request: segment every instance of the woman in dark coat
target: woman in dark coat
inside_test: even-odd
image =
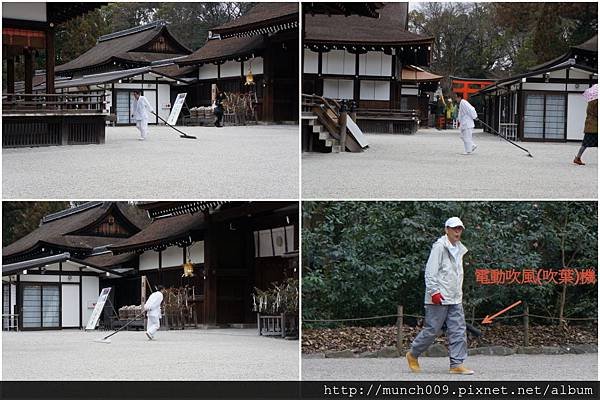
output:
[[[222,122],[224,111],[222,102],[227,99],[227,98],[224,92],[222,92],[217,86],[216,91],[215,104],[214,113],[216,117],[215,123],[214,123],[216,127],[222,127]]]
[[[578,153],[573,162],[579,165],[586,165],[581,159],[581,157],[587,147],[598,147],[598,98],[589,102],[587,106],[587,112],[584,129],[584,138],[581,146]]]

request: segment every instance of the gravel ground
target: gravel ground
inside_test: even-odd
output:
[[[367,136],[371,146],[362,153],[342,153],[336,154],[302,153],[302,198],[307,199],[489,199],[597,199],[598,152],[596,147],[587,149],[583,156],[586,166],[578,166],[571,163],[581,143],[543,143],[517,142],[529,150],[534,158],[527,157],[526,153],[495,136],[476,130],[473,141],[480,147],[471,155],[462,155],[463,147],[458,130],[438,131],[434,129],[423,129],[414,135],[395,135],[373,134]]]
[[[302,358],[302,380],[396,380],[400,381],[429,380],[500,380],[545,381],[562,380],[566,381],[589,380],[596,380],[598,376],[598,354],[570,355],[523,355],[501,356],[471,356],[465,361],[465,366],[475,371],[475,375],[458,376],[448,374],[448,358],[421,357],[419,361],[423,372],[415,374],[409,371],[405,358],[351,359],[320,359]]]
[[[259,337],[254,329],[220,329],[209,330],[158,331],[156,341],[149,341],[143,332],[125,331],[112,336],[110,344],[94,343],[95,339],[104,337],[107,332],[59,331],[33,332],[2,332],[2,379],[7,380],[57,380],[61,381],[76,380],[297,380],[299,375],[299,341]]]
[[[165,126],[151,126],[149,140],[138,141],[139,133],[135,127],[110,127],[106,129],[106,144],[100,145],[62,146],[13,149],[3,149],[3,199],[165,199],[182,198],[265,199],[297,199],[299,191],[299,142],[297,125],[263,125],[240,127],[186,127],[180,129],[191,135],[197,136],[197,140],[181,139],[176,132]]]

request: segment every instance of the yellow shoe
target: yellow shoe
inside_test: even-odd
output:
[[[461,364],[460,366],[452,368],[450,368],[449,372],[452,374],[471,375],[475,374],[474,373],[474,371],[469,369],[465,367]]]
[[[408,362],[408,365],[411,370],[411,371],[416,373],[421,372],[421,369],[419,365],[418,360],[416,357],[415,358],[409,350],[406,354],[406,358]]]

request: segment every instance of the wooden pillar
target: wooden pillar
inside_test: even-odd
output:
[[[217,287],[216,264],[217,260],[216,247],[216,234],[214,225],[209,219],[208,224],[208,228],[205,232],[204,239],[204,265],[205,269],[204,274],[204,324],[217,324]],[[208,218],[207,212],[204,216]]]
[[[15,91],[15,61],[14,57],[10,57],[6,59],[7,69],[6,67],[7,85],[7,93],[14,93]]]
[[[31,49],[27,48],[24,51],[24,74],[25,94],[32,94],[33,82],[33,53]]]
[[[341,106],[339,118],[340,134],[340,139],[341,153],[345,152],[346,148],[347,126],[347,115],[348,117],[347,109],[347,105],[345,101],[343,101]]]
[[[246,281],[246,292],[244,302],[244,322],[252,322],[254,313],[253,309],[252,296],[256,282],[255,256],[254,239],[253,229],[249,223],[245,223],[239,228],[243,229],[244,233],[241,237],[244,239],[244,257],[243,264],[247,272]]]
[[[15,308],[10,311],[14,314],[17,314],[17,330],[22,330],[22,311],[21,306],[22,302],[20,296],[21,298],[21,293],[20,274],[17,274],[16,278],[15,293]]]
[[[399,354],[402,355],[403,345],[403,306],[398,304],[397,309],[397,339],[396,346]]]
[[[55,62],[56,64],[55,45],[54,40],[55,36],[54,31],[53,25],[52,23],[45,33],[46,53],[46,94],[55,94]]]
[[[528,305],[525,301],[524,306],[524,316],[523,320],[524,326],[524,346],[529,346],[529,310]]]
[[[162,250],[160,250],[158,256],[158,285],[163,285],[162,274]],[[155,286],[154,290],[156,288],[156,284]]]
[[[274,121],[274,97],[273,82],[274,64],[276,61],[273,56],[273,44],[268,42],[263,57],[263,82],[262,117],[263,121],[270,122]]]

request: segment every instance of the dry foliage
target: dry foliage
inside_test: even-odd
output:
[[[327,351],[334,351],[351,350],[356,353],[371,351],[376,351],[388,346],[395,346],[397,331],[396,326],[388,326],[384,327],[349,327],[334,329],[302,329],[302,353],[319,353]],[[591,325],[587,326],[572,326],[561,329],[557,326],[530,326],[529,346],[555,346],[571,344],[578,344],[597,343],[597,326]],[[499,346],[515,347],[523,345],[523,330],[521,326],[497,325],[482,328],[482,337],[475,339],[469,336],[469,348],[500,345]],[[405,349],[422,328],[408,326],[404,326],[403,331]],[[441,343],[445,343],[445,336],[443,335],[436,340]]]

